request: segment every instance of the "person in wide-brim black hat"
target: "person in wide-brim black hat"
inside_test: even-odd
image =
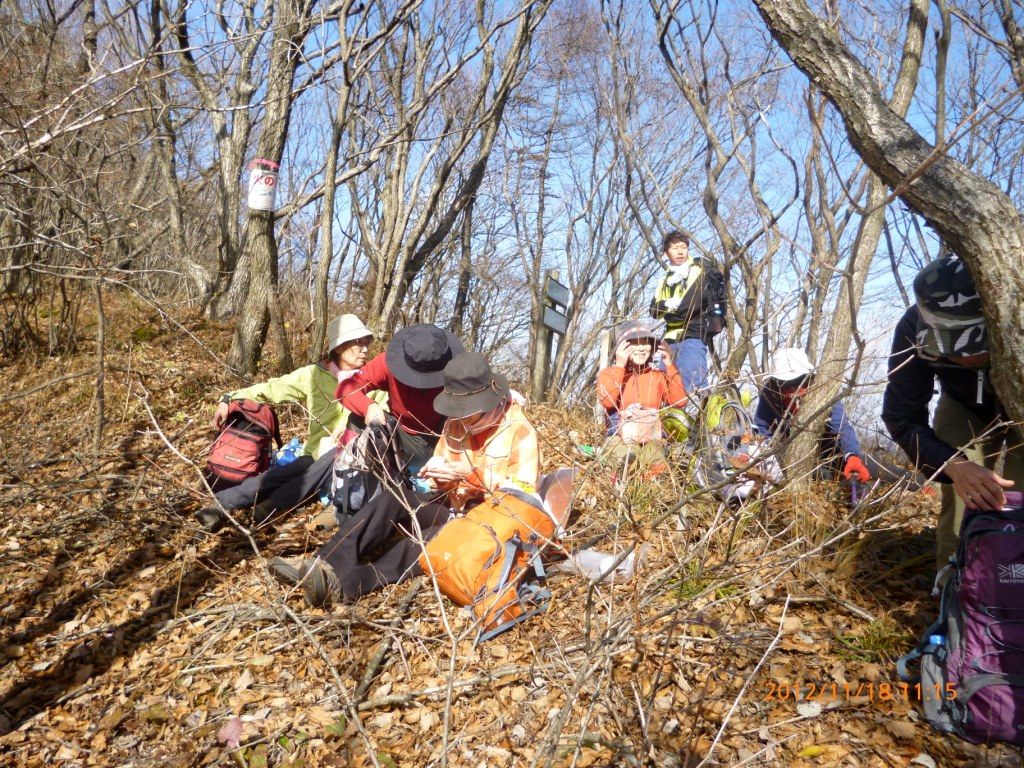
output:
[[[352,600],[378,588],[423,574],[419,561],[425,542],[433,538],[452,517],[452,511],[467,511],[493,494],[516,492],[536,493],[540,476],[541,456],[537,432],[512,397],[507,378],[493,371],[483,356],[471,351],[455,355],[443,370],[444,388],[433,400],[435,410],[448,416],[432,457],[418,474],[431,488],[431,493],[418,493],[406,487],[388,488],[375,496],[318,551],[316,557],[297,562],[274,557],[267,565],[272,576],[290,586],[302,586],[307,603],[319,608],[342,596]],[[395,536],[396,531],[407,532],[404,536]]]
[[[518,404],[513,401],[507,377],[493,370],[484,356],[475,352],[465,352],[456,356],[444,370],[444,389],[434,400],[434,409],[448,417],[433,456],[419,474],[438,489],[447,492],[454,508],[461,509],[481,497],[485,489],[494,489],[508,481],[530,491],[536,490],[540,462],[539,445],[535,431]]]
[[[511,391],[507,378],[500,373],[494,372],[483,355],[473,352],[463,352],[455,357],[444,369],[444,390],[434,399],[434,408],[438,413],[451,418],[463,418],[493,410],[507,401]]]
[[[425,389],[444,386],[444,367],[464,348],[460,340],[451,332],[429,324],[420,324],[407,327],[397,331],[386,349],[385,356],[391,374],[400,382],[409,386]]]

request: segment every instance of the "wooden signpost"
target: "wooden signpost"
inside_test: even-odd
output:
[[[550,386],[550,369],[554,334],[565,335],[567,328],[567,310],[570,299],[570,293],[568,287],[558,282],[558,270],[549,270],[544,278],[543,293],[544,308],[542,313],[540,327],[536,329],[537,339],[531,377],[531,393],[534,400],[539,401],[545,400]]]

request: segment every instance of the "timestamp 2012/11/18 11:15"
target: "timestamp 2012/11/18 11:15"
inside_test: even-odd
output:
[[[909,702],[946,700],[951,701],[957,698],[956,684],[951,682],[944,685],[937,683],[931,686],[918,683],[891,682],[831,683],[804,683],[766,682],[763,701],[788,701],[851,700],[865,698],[871,701],[905,701]]]

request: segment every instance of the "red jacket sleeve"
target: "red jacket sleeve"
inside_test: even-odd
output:
[[[682,382],[681,377],[676,367],[670,362],[665,360],[665,374],[667,389],[665,395],[665,404],[669,406],[682,407],[686,405],[688,400],[688,395]]]
[[[380,354],[365,365],[358,373],[339,383],[336,389],[335,395],[336,399],[341,401],[342,406],[360,417],[365,417],[369,405],[374,401],[369,398],[366,393],[376,390],[388,390],[388,371],[384,354]]]
[[[598,377],[598,395],[603,406],[610,412],[618,411],[626,372],[625,368],[618,366],[609,366],[599,372]]]

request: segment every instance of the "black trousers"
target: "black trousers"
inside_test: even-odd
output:
[[[357,598],[373,590],[421,574],[418,561],[424,543],[432,538],[449,519],[451,509],[440,501],[445,497],[420,494],[403,488],[396,491],[386,490],[373,499],[358,513],[344,523],[329,541],[316,554],[335,571],[346,598]],[[414,516],[422,534],[422,539],[415,539]],[[366,561],[374,554],[374,560]]]
[[[261,502],[275,511],[285,511],[297,508],[319,497],[321,491],[330,488],[337,448],[326,452],[315,462],[311,456],[301,456],[289,464],[272,467],[264,473],[248,479],[238,485],[216,493],[217,500],[227,510],[245,509]]]

